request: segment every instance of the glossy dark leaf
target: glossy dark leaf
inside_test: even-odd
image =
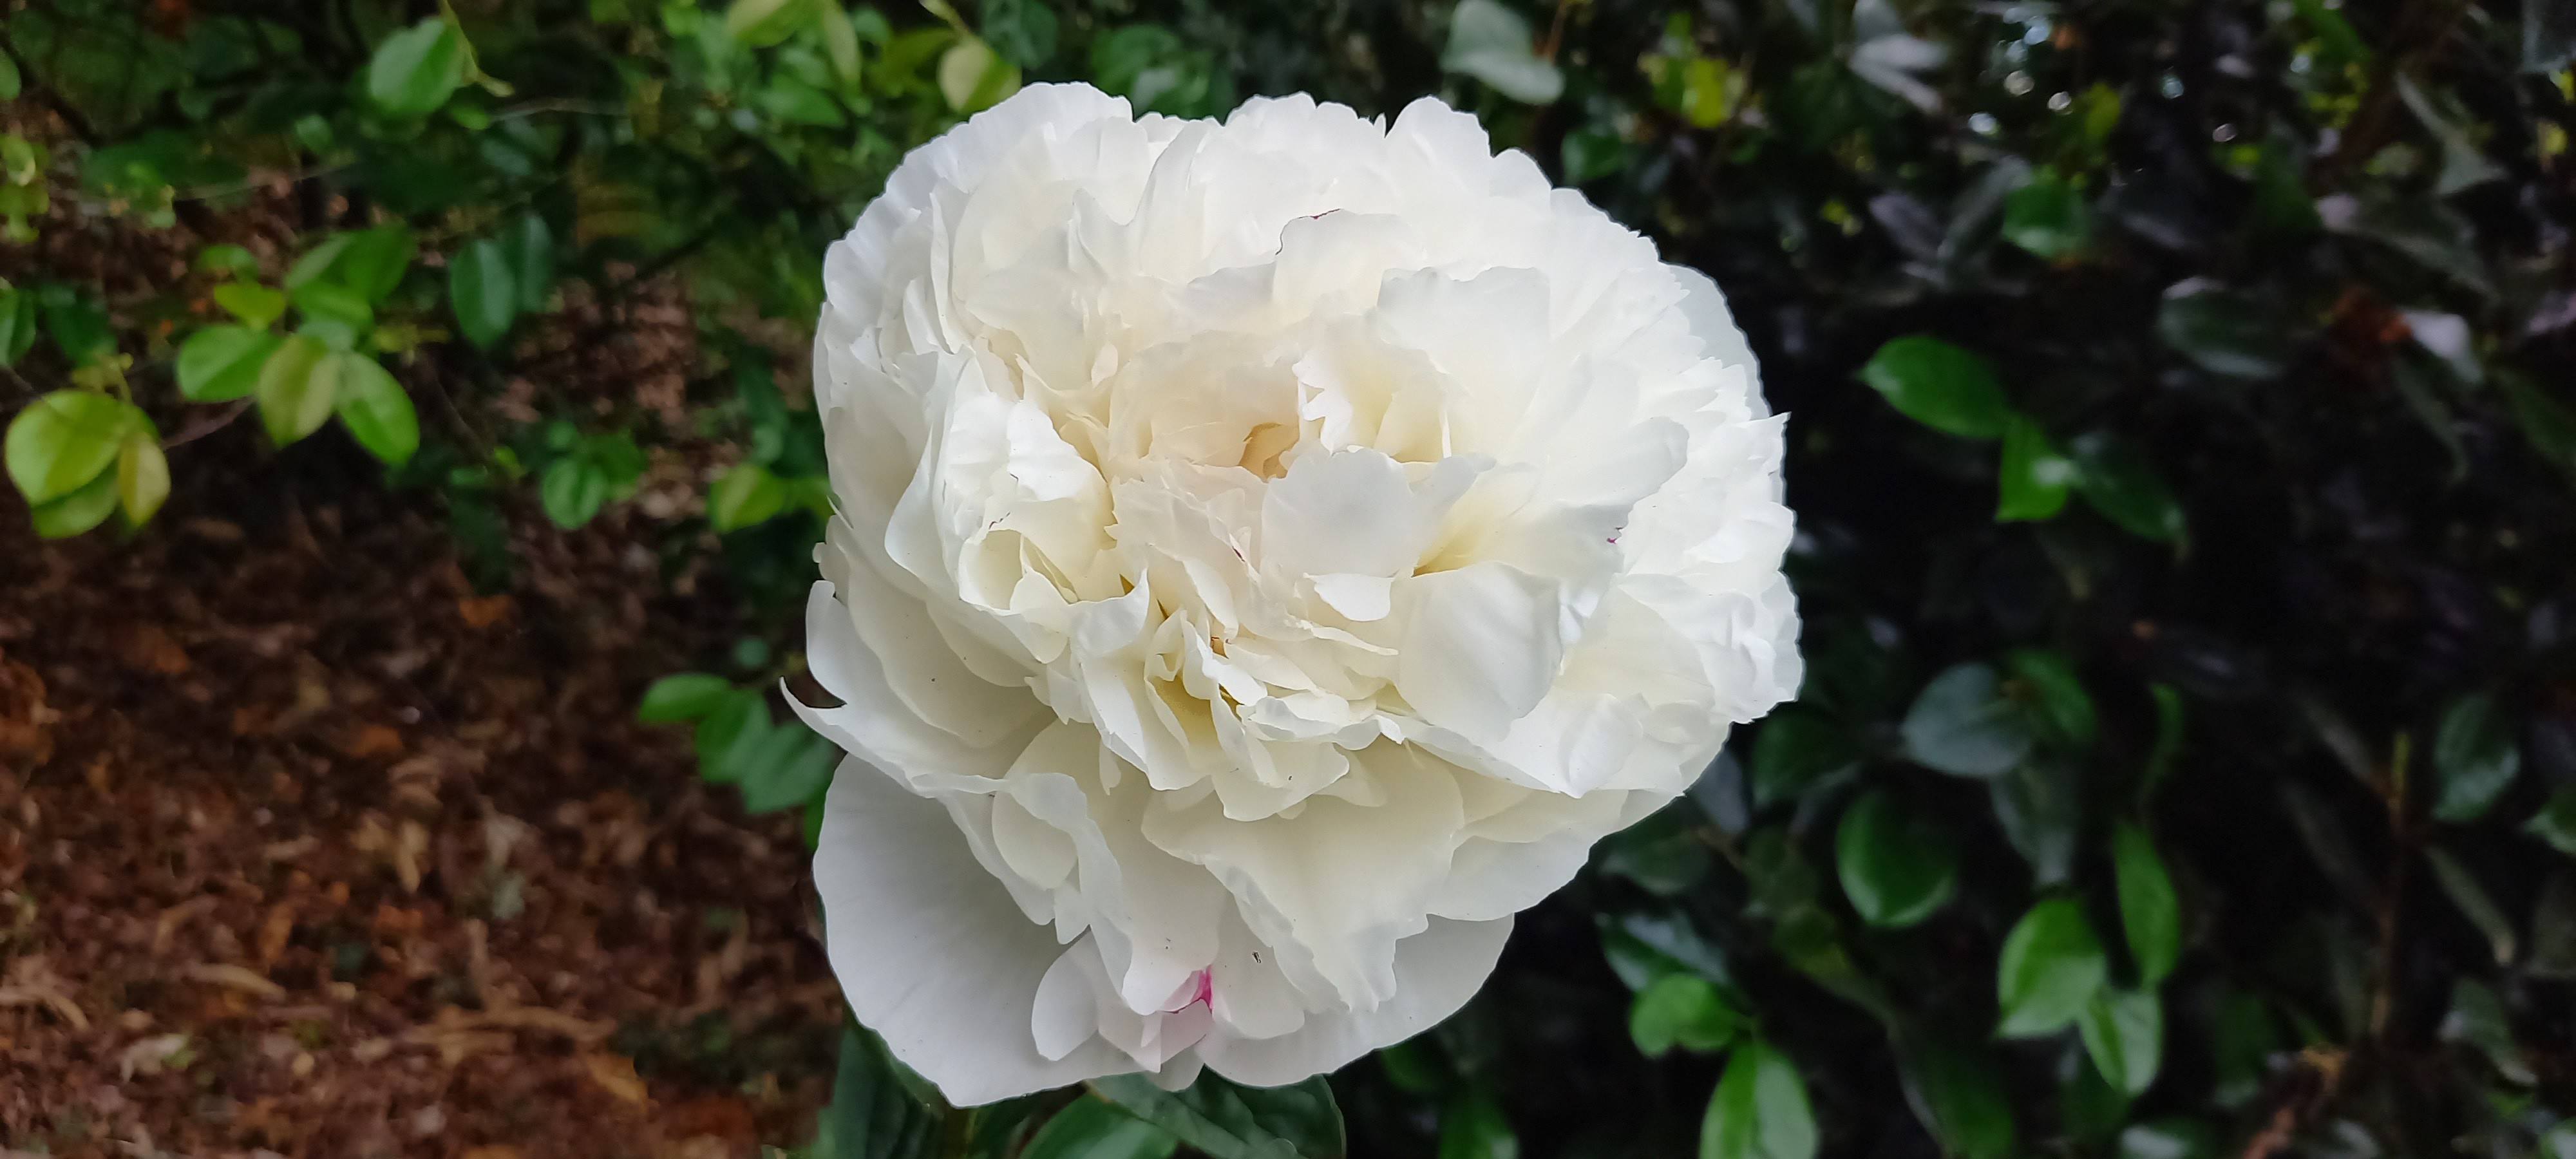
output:
[[[1629,1026],[1631,1036],[1641,1053],[1653,1058],[1678,1047],[1699,1053],[1715,1052],[1733,1041],[1744,1019],[1710,981],[1693,973],[1670,973],[1655,980],[1636,994],[1630,1007]]]
[[[2011,677],[2015,699],[2022,704],[2039,737],[2064,749],[2077,750],[2090,747],[2095,738],[2098,717],[2091,697],[2085,689],[2070,659],[2055,649],[2019,649],[2006,655],[2006,668]]]
[[[1948,1154],[1968,1159],[2005,1159],[2015,1153],[2016,1125],[2008,1090],[1991,1054],[1982,1045],[1963,1038],[1934,1032],[1915,1031],[1902,1037],[1898,1044],[1905,1090],[1910,1105]]]
[[[2265,308],[2241,294],[2221,289],[2194,287],[2166,297],[2159,308],[2155,331],[2165,344],[2212,373],[2244,379],[2264,379],[2280,375],[2289,356],[2282,326]]]
[[[2072,898],[2054,897],[2040,901],[2016,924],[2003,943],[1998,969],[1998,1002],[2003,1014],[1998,1033],[2006,1037],[2030,1037],[2054,1033],[2075,1020],[2101,991],[2108,971],[2102,950],[2080,906]]]
[[[2043,431],[2031,420],[2016,414],[2008,420],[2002,439],[1998,477],[1998,496],[1997,521],[2044,520],[2057,515],[2064,507],[2076,476],[2075,465],[2052,445]]]
[[[916,1100],[892,1072],[893,1064],[873,1036],[855,1025],[843,1034],[831,1102],[818,1116],[812,1154],[818,1159],[929,1159],[939,1153],[940,1119],[936,1112]]]
[[[1989,365],[1980,356],[1927,335],[1911,335],[1887,342],[1859,372],[1861,379],[1903,414],[1937,430],[1962,437],[1991,439],[2003,437],[2013,414]]]
[[[2028,719],[2003,693],[2001,680],[1991,666],[1968,662],[1943,671],[1926,686],[1906,714],[1902,728],[1907,756],[1928,767],[1959,776],[1991,778],[2011,770],[2029,752],[2034,738]]]
[[[2135,825],[2123,822],[2114,829],[2112,847],[2117,891],[2124,930],[2143,984],[2151,988],[2159,984],[2171,973],[2179,958],[2181,938],[2179,902],[2169,874],[2151,839]]]
[[[1753,795],[1757,808],[1790,799],[1809,787],[1857,766],[1861,755],[1847,728],[1829,715],[1793,704],[1776,709],[1762,724],[1754,742],[1751,762]]]
[[[2143,1093],[2153,1082],[2161,1065],[2163,1034],[2163,1005],[2154,989],[2128,991],[2103,986],[2077,1018],[2082,1041],[2098,1072],[2110,1086],[2132,1096]]]
[[[1478,1091],[1471,1091],[1452,1099],[1441,1115],[1440,1141],[1436,1159],[1517,1159],[1520,1153],[1518,1138],[1502,1108],[1490,1097]]]
[[[1020,1159],[1169,1159],[1180,1142],[1172,1133],[1120,1111],[1101,1099],[1087,1096],[1074,1101],[1048,1119],[1019,1154]]]
[[[1836,834],[1837,869],[1845,895],[1864,921],[1876,926],[1901,927],[1920,923],[1949,902],[1957,887],[1957,852],[1951,835],[1933,818],[1909,811],[1886,790],[1873,790],[1848,806]]]
[[[1127,1113],[1162,1128],[1214,1159],[1331,1159],[1344,1153],[1344,1124],[1331,1089],[1320,1075],[1288,1086],[1265,1088],[1239,1086],[1209,1071],[1188,1088],[1166,1093],[1142,1075],[1123,1075],[1091,1080],[1090,1089]]]
[[[1789,1060],[1764,1041],[1750,1038],[1732,1053],[1704,1117],[1698,1159],[1813,1159],[1819,1135],[1803,1079]]]
[[[449,299],[461,334],[476,346],[488,348],[506,334],[519,311],[524,297],[510,251],[499,239],[485,238],[471,242],[449,262]]]
[[[2134,445],[2098,432],[2075,439],[2068,450],[2077,468],[2076,484],[2079,492],[2092,508],[2128,532],[2154,541],[2171,542],[2181,539],[2185,531],[2185,515],[2157,467]]]
[[[2484,815],[2511,785],[2520,768],[2519,723],[2494,697],[2478,693],[2455,700],[2445,712],[2437,735],[2433,755],[2438,787],[2434,815],[2444,821],[2467,822]]]

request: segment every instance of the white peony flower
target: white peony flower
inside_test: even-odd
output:
[[[1464,1004],[1492,968],[1515,915],[1569,880],[1594,842],[1670,802],[1711,762],[1729,728],[1792,695],[1800,678],[1793,599],[1779,569],[1793,520],[1781,501],[1782,418],[1766,413],[1752,358],[1718,290],[1510,152],[1494,156],[1476,120],[1425,98],[1388,125],[1303,97],[1250,101],[1222,123],[1146,116],[1086,85],[1028,88],[912,154],[830,255],[814,363],[838,503],[809,612],[812,672],[844,705],[804,713],[852,755],[831,789],[816,867],[834,966],[859,1018],[957,1104],[976,1104],[1103,1075],[1142,1071],[1176,1087],[1206,1066],[1247,1085],[1291,1083],[1428,1028]]]

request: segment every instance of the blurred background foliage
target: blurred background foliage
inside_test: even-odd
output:
[[[1271,1093],[1116,1081],[968,1113],[948,1110],[855,1030],[812,1154],[1034,1156],[1631,1156],[2576,1157],[2576,793],[2576,408],[2568,144],[2576,6],[2549,0],[965,0],[844,7],[839,0],[9,1],[0,4],[0,385],[8,473],[44,534],[148,534],[161,501],[224,458],[408,492],[441,511],[482,583],[510,582],[515,525],[610,526],[739,620],[741,645],[638,692],[644,717],[692,726],[704,771],[761,811],[813,801],[833,755],[761,691],[799,668],[794,618],[829,495],[803,375],[821,258],[906,150],[1032,80],[1086,79],[1162,114],[1219,116],[1246,95],[1306,91],[1377,115],[1437,93],[1726,289],[1789,428],[1808,680],[1799,700],[1738,736],[1686,800],[1604,846],[1576,884],[1525,918],[1492,984],[1450,1024],[1322,1081]]]

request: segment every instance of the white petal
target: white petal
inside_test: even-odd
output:
[[[1200,1043],[1196,1051],[1212,1068],[1233,1081],[1256,1086],[1285,1085],[1318,1073],[1329,1073],[1371,1051],[1400,1042],[1434,1026],[1465,1004],[1491,972],[1513,925],[1510,918],[1484,922],[1458,922],[1434,918],[1424,932],[1404,940],[1397,948],[1395,995],[1390,1001],[1368,1012],[1340,1011],[1310,1015],[1298,1031],[1262,1040],[1215,1034]]]
[[[1060,953],[1046,929],[1030,924],[999,884],[973,859],[944,811],[856,759],[843,762],[829,794],[815,872],[832,963],[855,1015],[884,1039],[897,1057],[934,1083],[955,1105],[977,1105],[1104,1075],[1137,1071],[1135,1062],[1103,1043],[1089,1042],[1053,1060],[1040,1053],[1032,1031],[1032,1014],[1041,981]]]
[[[1519,569],[1496,562],[1414,577],[1401,584],[1409,620],[1398,654],[1397,687],[1422,718],[1472,736],[1498,735],[1538,703],[1555,677],[1563,651],[1559,621],[1559,595],[1555,585]]]

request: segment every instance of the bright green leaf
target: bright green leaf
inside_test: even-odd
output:
[[[1788,1059],[1761,1039],[1750,1039],[1733,1051],[1704,1117],[1698,1159],[1813,1159],[1819,1137],[1803,1080]]]
[[[171,484],[168,462],[153,431],[148,426],[130,432],[120,446],[115,472],[118,504],[124,509],[129,524],[138,526],[149,521],[170,494]]]
[[[2017,923],[2004,942],[1998,969],[1998,1001],[2003,1014],[1998,1033],[2006,1037],[2036,1037],[2058,1032],[2082,1012],[2105,982],[2107,968],[2102,949],[2079,905],[2071,898],[2053,897],[2040,901]]]
[[[2077,438],[2069,447],[2076,466],[2079,492],[2093,509],[2132,534],[2162,543],[2181,540],[2186,527],[2184,512],[2152,462],[2132,444],[2098,432]]]
[[[758,750],[774,729],[764,697],[754,690],[733,689],[720,699],[699,721],[693,737],[703,779],[718,785],[738,782],[745,768],[745,757]]]
[[[2171,973],[2179,958],[2181,935],[2178,898],[2170,876],[2151,839],[2139,827],[2123,821],[2114,828],[2113,855],[2118,899],[2124,930],[2143,983],[2152,989]]]
[[[1022,83],[1020,69],[1002,58],[979,38],[961,37],[941,56],[937,71],[938,86],[951,108],[961,113],[973,113],[988,107],[1017,91]]]
[[[541,506],[551,521],[564,528],[577,528],[589,522],[608,501],[612,488],[596,464],[575,456],[565,456],[548,465],[540,481]]]
[[[698,672],[683,672],[661,678],[648,687],[638,708],[637,720],[647,723],[672,723],[695,720],[705,716],[720,706],[734,691],[732,684],[720,676]]]
[[[118,497],[115,472],[101,471],[96,477],[78,489],[47,502],[31,505],[31,523],[41,538],[65,538],[91,530],[107,519],[117,509]]]
[[[33,292],[17,289],[0,290],[0,367],[13,366],[31,348],[40,328],[37,298]]]
[[[1630,1007],[1629,1030],[1640,1052],[1652,1058],[1669,1052],[1675,1046],[1706,1054],[1722,1049],[1735,1038],[1744,1020],[1709,980],[1695,974],[1677,972],[1664,975],[1637,992]]]
[[[2010,417],[2004,432],[1999,468],[1998,521],[2045,520],[2061,512],[2077,475],[2073,464],[2049,442],[2044,431],[2028,419],[2016,413]]]
[[[1563,93],[1566,78],[1554,64],[1536,55],[1532,30],[1526,18],[1496,0],[1462,0],[1452,12],[1449,33],[1441,58],[1442,69],[1474,77],[1514,100],[1537,105],[1552,103]]]
[[[1320,1075],[1286,1086],[1263,1088],[1239,1086],[1210,1071],[1184,1090],[1166,1093],[1142,1075],[1132,1074],[1093,1079],[1090,1089],[1128,1113],[1165,1129],[1213,1159],[1292,1159],[1296,1157],[1341,1155],[1345,1149],[1344,1122],[1330,1087]]]
[[[1911,335],[1888,341],[1859,371],[1860,378],[1902,413],[1929,427],[1966,438],[1991,439],[2004,436],[2014,415],[1997,380],[1983,357],[1926,335]]]
[[[737,465],[718,478],[709,489],[708,508],[711,525],[720,532],[733,530],[762,522],[780,513],[786,503],[786,490],[777,477],[755,463],[746,462]]]
[[[2446,710],[2437,737],[2433,756],[2438,786],[2434,815],[2445,822],[2469,822],[2481,817],[2512,784],[2520,768],[2521,756],[2517,735],[2518,723],[2491,695],[2475,694],[2456,699]]]
[[[250,282],[231,282],[214,287],[209,294],[215,303],[240,320],[243,325],[253,330],[265,329],[283,314],[286,304],[286,296],[276,289]]]
[[[1876,927],[1903,927],[1919,923],[1947,904],[1956,891],[1958,854],[1950,834],[1935,819],[1907,810],[1888,790],[1876,788],[1847,807],[1836,833],[1836,866],[1846,896],[1863,920]]]
[[[751,47],[767,47],[776,44],[816,21],[819,9],[832,0],[735,0],[725,12],[725,30],[738,42]]]
[[[485,238],[468,243],[449,263],[449,297],[461,334],[476,347],[488,349],[505,335],[518,314],[523,299],[507,249],[499,239]]]
[[[2043,259],[2055,260],[2082,250],[2092,233],[2092,215],[2079,190],[2051,169],[2037,169],[2030,181],[2006,196],[2001,230],[2003,238]]]
[[[421,117],[439,108],[467,78],[467,44],[460,30],[444,17],[431,17],[386,38],[371,56],[366,75],[367,95],[382,112],[395,117]]]
[[[1096,1096],[1084,1096],[1053,1115],[1033,1136],[1019,1159],[1169,1159],[1180,1141],[1171,1133],[1121,1111]]]
[[[337,395],[340,368],[334,351],[315,338],[299,335],[287,338],[262,366],[254,389],[264,427],[275,445],[286,446],[310,434],[331,416]]]
[[[2160,1067],[2163,1032],[2162,1004],[2154,989],[2126,991],[2102,986],[2079,1017],[2079,1031],[2087,1051],[2105,1082],[2132,1097],[2144,1092],[2153,1081]]]
[[[199,329],[183,343],[176,359],[176,378],[183,398],[198,402],[220,402],[248,395],[257,385],[262,367],[285,340],[280,336],[242,326],[216,325]]]
[[[382,303],[398,286],[417,255],[417,240],[408,226],[396,222],[350,234],[328,265],[327,276],[352,290],[370,305]]]
[[[418,448],[420,436],[415,409],[405,389],[374,357],[361,353],[343,353],[335,356],[339,363],[338,388],[335,408],[354,439],[378,460],[392,467],[406,463]]]
[[[1929,683],[1908,710],[1901,729],[1908,757],[1924,765],[1953,775],[1984,778],[1999,776],[2015,767],[2029,752],[2034,738],[2028,718],[2005,696],[1996,671],[1982,663],[1961,663],[1942,672]]]
[[[738,758],[743,807],[748,813],[760,813],[798,806],[819,795],[829,783],[842,755],[837,745],[797,722],[774,727],[760,748]]]
[[[544,217],[534,213],[521,216],[505,228],[499,239],[511,281],[517,292],[517,306],[520,313],[535,314],[544,310],[555,283],[555,249],[553,235]]]
[[[100,478],[115,459],[127,435],[147,424],[140,412],[128,404],[103,394],[69,389],[50,392],[24,407],[10,423],[5,436],[6,470],[30,505],[40,505],[69,494]]]

